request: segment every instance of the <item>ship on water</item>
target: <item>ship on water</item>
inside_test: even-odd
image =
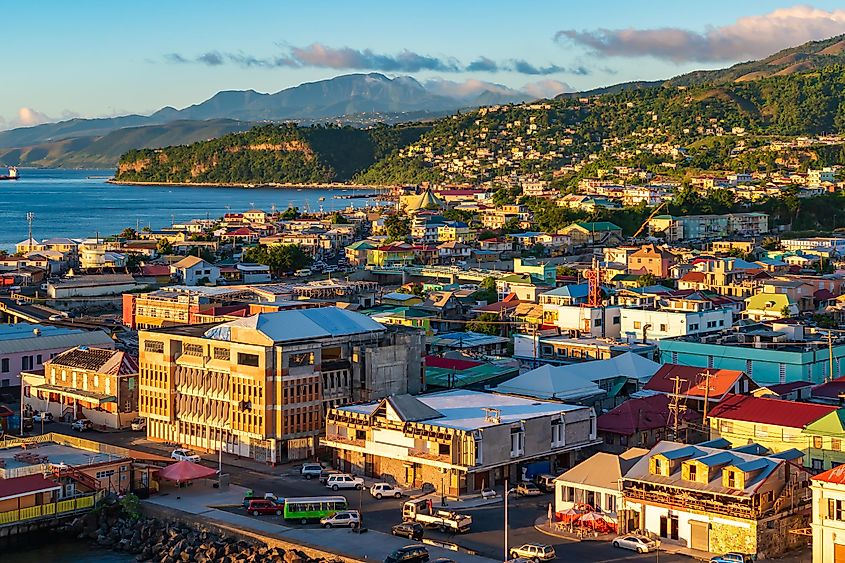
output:
[[[8,174],[6,175],[0,175],[0,180],[16,180],[19,178],[17,170],[15,167],[9,167],[8,170]]]

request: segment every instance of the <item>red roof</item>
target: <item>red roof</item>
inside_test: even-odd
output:
[[[706,390],[704,372],[710,372],[710,385],[709,398],[716,401],[730,391],[735,384],[745,373],[741,371],[722,369],[704,368],[671,364],[663,364],[644,387],[644,389],[668,394],[674,393],[675,387],[674,377],[680,377],[680,393],[687,396],[704,398]]]
[[[703,272],[692,271],[694,272],[689,272],[680,278],[679,281],[691,282],[698,283],[703,283],[706,278],[706,274]]]
[[[6,479],[0,479],[0,500],[23,495],[54,489],[61,489],[61,485],[51,480],[46,479],[39,474],[25,476]]]
[[[813,480],[818,481],[822,481],[835,484],[845,484],[845,464],[839,465],[812,477]]]
[[[719,418],[795,428],[803,428],[839,408],[832,406],[742,395],[729,395],[709,412],[710,418]]]
[[[671,420],[669,408],[670,396],[662,394],[641,398],[629,399],[610,411],[601,415],[597,419],[597,431],[629,436],[639,431],[665,428],[669,426]],[[694,420],[698,417],[694,411],[689,410],[684,413],[684,420]]]
[[[216,475],[217,470],[200,465],[189,461],[183,460],[170,465],[160,470],[158,473],[159,478],[172,481],[183,482],[206,478]]]
[[[169,265],[151,264],[147,264],[142,267],[142,275],[147,276],[151,276],[155,277],[160,276],[170,276],[171,273]]]
[[[845,376],[843,376],[818,385],[812,389],[811,393],[814,398],[823,398],[836,400],[838,401],[841,394],[845,393]]]
[[[483,363],[467,360],[446,358],[438,356],[430,355],[425,357],[425,367],[431,367],[449,369],[460,371],[481,365]]]
[[[225,232],[225,236],[253,236],[257,234],[256,232],[249,228],[245,227],[242,227],[226,233]]]

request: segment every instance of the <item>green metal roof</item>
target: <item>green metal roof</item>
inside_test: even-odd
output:
[[[610,222],[604,221],[599,222],[577,222],[576,224],[589,231],[594,232],[620,230],[622,228]]]
[[[842,437],[845,436],[845,407],[830,413],[810,424],[801,432],[812,435],[821,435]]]
[[[518,375],[519,370],[518,366],[509,366],[497,365],[490,363],[486,363],[481,365],[458,371],[449,368],[425,367],[425,377],[426,385],[444,388],[448,387],[450,383],[450,376],[454,373],[454,387],[463,387],[480,383],[509,375]]]

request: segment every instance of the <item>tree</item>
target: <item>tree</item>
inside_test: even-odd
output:
[[[489,304],[498,301],[498,294],[496,288],[496,283],[494,277],[486,277],[481,283],[478,290],[473,294],[473,298],[479,301],[484,301]]]
[[[282,220],[292,220],[300,217],[300,213],[298,207],[288,207],[281,215]]]
[[[156,245],[157,252],[162,255],[168,255],[173,253],[173,248],[171,243],[167,238],[159,239]]]
[[[579,272],[576,268],[569,266],[558,266],[556,269],[556,275],[560,277],[574,277],[577,279],[579,276]]]
[[[410,223],[408,219],[397,215],[391,215],[386,218],[384,223],[385,227],[385,233],[390,240],[403,240],[410,235]]]
[[[308,267],[312,263],[312,258],[305,253],[299,245],[290,244],[288,245],[274,245],[269,247],[265,245],[259,245],[251,247],[245,250],[243,256],[243,261],[267,265],[273,274],[280,275]]]
[[[398,293],[411,294],[420,297],[424,297],[424,292],[422,284],[417,283],[413,283],[408,285],[402,286],[397,290]]]
[[[791,311],[789,305],[784,305],[786,306],[783,306],[780,312],[780,313],[783,318],[787,318],[791,316]]]
[[[493,313],[483,313],[466,325],[467,331],[476,332],[489,335],[498,335],[500,331],[499,326],[494,322],[499,321],[499,317]]]
[[[130,227],[128,227],[121,231],[121,233],[117,236],[122,239],[137,239],[137,234],[136,230]]]
[[[330,217],[331,224],[349,224],[350,222],[345,216],[338,212],[334,212]]]
[[[651,273],[647,273],[640,275],[637,281],[639,287],[646,287],[650,286],[655,285],[659,282],[659,278]]]

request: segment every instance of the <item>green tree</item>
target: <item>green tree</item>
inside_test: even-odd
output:
[[[274,245],[269,247],[265,245],[256,245],[245,250],[243,256],[243,261],[267,265],[274,275],[280,275],[308,267],[313,262],[312,258],[305,253],[299,245],[291,244],[287,245]]]
[[[637,283],[639,287],[646,287],[658,284],[660,280],[658,277],[650,273],[646,273],[639,276]]]
[[[130,227],[126,227],[118,236],[119,238],[124,239],[137,239],[137,234],[136,230]]]
[[[500,319],[495,313],[482,313],[475,319],[466,324],[466,328],[468,331],[491,335],[498,335],[500,332],[499,325],[495,323]]]
[[[473,298],[479,301],[484,301],[489,304],[498,301],[498,294],[496,288],[496,283],[495,278],[491,277],[485,277],[479,285],[479,289],[473,294]]]
[[[300,213],[298,207],[288,207],[281,215],[282,220],[291,220],[296,219],[300,217]]]
[[[339,212],[335,212],[331,214],[330,219],[331,224],[349,224],[350,222],[346,217]]]
[[[391,215],[386,217],[384,222],[385,232],[389,239],[394,241],[399,240],[403,240],[410,236],[410,222],[408,218],[397,215]]]
[[[569,266],[557,266],[556,271],[556,275],[562,277],[572,277],[579,278],[579,272],[576,268]]]
[[[156,248],[157,252],[161,255],[168,255],[173,253],[173,247],[170,241],[166,238],[162,238],[157,241]]]

